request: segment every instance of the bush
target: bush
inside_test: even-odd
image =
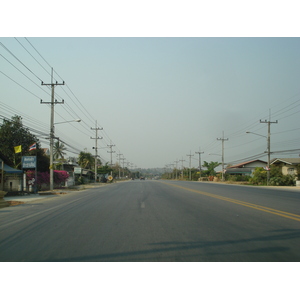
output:
[[[275,186],[294,186],[295,184],[295,176],[291,175],[283,175],[279,176],[270,178],[270,185]]]
[[[251,177],[249,181],[251,184],[260,185],[267,184],[267,172],[264,168],[260,167],[256,167],[253,173],[253,177],[252,178]]]
[[[269,185],[276,186],[291,186],[295,185],[295,176],[293,175],[283,175],[280,168],[275,166],[271,166],[270,174],[270,178]],[[253,176],[250,180],[250,183],[257,185],[266,185],[267,183],[267,172],[265,169],[261,168],[255,168],[255,171],[253,172]]]
[[[225,175],[225,179],[229,181],[235,181],[239,182],[244,181],[249,181],[251,177],[247,175]]]
[[[60,171],[54,170],[53,175],[53,180],[56,185],[60,185],[64,183],[69,177],[69,175],[67,171]],[[42,185],[45,184],[49,185],[50,183],[50,173],[48,172],[37,172],[37,181],[38,189],[40,190]],[[31,181],[34,177],[35,179],[35,171],[31,170],[30,170],[26,172],[27,185],[29,181]]]

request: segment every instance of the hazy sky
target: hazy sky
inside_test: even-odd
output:
[[[115,38],[8,38],[0,38],[0,85],[0,101],[1,115],[10,117],[18,112],[23,118],[23,124],[39,130],[44,137],[49,134],[50,122],[50,105],[40,104],[40,99],[50,102],[50,90],[40,82],[51,83],[51,65],[54,69],[54,77],[60,84],[63,79],[67,85],[55,87],[56,100],[66,102],[55,106],[55,123],[81,118],[82,123],[56,124],[54,133],[73,148],[70,157],[85,149],[94,154],[95,132],[91,127],[103,127],[99,134],[103,139],[98,141],[98,148],[114,143],[113,163],[117,160],[117,153],[123,154],[127,161],[140,168],[161,167],[183,158],[185,167],[189,164],[187,153],[193,153],[192,166],[198,167],[198,156],[195,151],[203,150],[202,161],[221,161],[222,142],[216,139],[225,136],[225,162],[231,164],[258,158],[266,160],[266,155],[261,155],[268,149],[265,137],[245,133],[249,131],[267,136],[267,125],[259,120],[268,120],[271,111],[271,121],[279,121],[271,126],[271,152],[300,149],[300,38]],[[289,153],[275,153],[270,157],[299,157],[300,150]],[[99,154],[105,162],[110,160],[109,148],[99,149]],[[49,147],[46,139],[39,137],[43,147]]]

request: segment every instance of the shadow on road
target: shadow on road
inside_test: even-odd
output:
[[[137,261],[190,261],[194,262],[203,261],[267,261],[275,262],[278,261],[300,261],[300,254],[296,251],[292,253],[290,247],[283,246],[285,240],[300,239],[300,230],[296,229],[289,229],[287,230],[273,230],[269,236],[259,237],[247,239],[218,241],[198,241],[190,242],[172,241],[157,243],[153,243],[145,245],[147,247],[151,246],[153,248],[142,250],[123,252],[109,253],[90,256],[83,256],[61,259],[54,259],[49,261],[63,262],[90,261],[98,262],[97,261],[119,262],[124,261],[132,262]],[[268,243],[275,242],[272,246]],[[277,243],[281,241],[283,243]],[[265,245],[264,247],[261,242]],[[278,233],[274,235],[273,233]]]

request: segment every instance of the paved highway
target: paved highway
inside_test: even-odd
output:
[[[281,189],[272,189],[193,182],[135,180],[86,190],[14,207],[0,209],[0,261],[131,261],[202,261],[227,262],[256,261],[300,261],[300,191],[288,191]]]

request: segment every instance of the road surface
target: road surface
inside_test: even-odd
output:
[[[135,180],[126,182],[112,184],[13,207],[0,209],[0,261],[48,261],[52,262],[103,261],[113,262],[125,261],[134,262],[153,261],[174,262],[181,261],[204,262],[209,261],[213,262],[300,261],[300,191],[286,191],[282,189],[273,189],[195,182]]]

